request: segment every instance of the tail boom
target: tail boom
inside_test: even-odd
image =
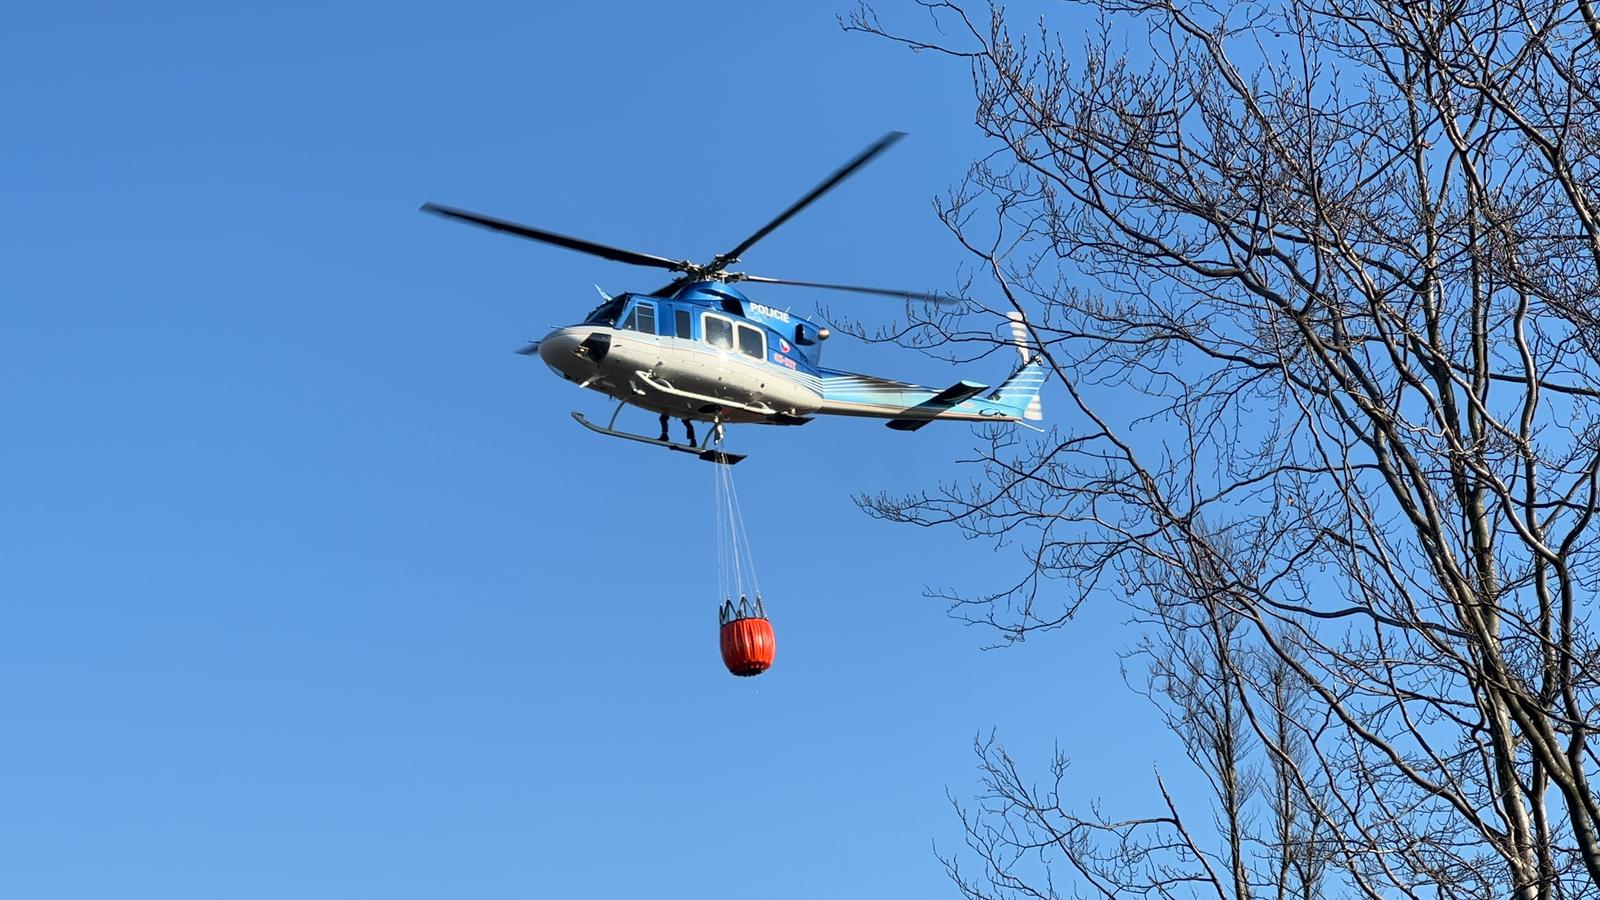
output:
[[[1022,367],[988,396],[977,396],[988,386],[965,380],[943,390],[855,373],[825,371],[822,381],[823,395],[819,413],[826,414],[889,419],[889,427],[899,430],[915,430],[934,420],[981,422],[1013,422],[1043,418],[1038,411],[1037,396],[1046,378],[1042,361],[1036,358]]]

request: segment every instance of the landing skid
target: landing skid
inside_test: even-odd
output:
[[[570,414],[578,423],[591,430],[601,434],[631,440],[697,456],[701,460],[726,465],[733,465],[746,458],[745,454],[735,454],[707,448],[701,448],[665,440],[661,440],[619,430],[609,426],[603,427],[589,421],[580,413],[575,411]],[[614,413],[610,424],[614,425],[616,417]]]

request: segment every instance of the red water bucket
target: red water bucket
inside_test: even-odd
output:
[[[720,631],[720,642],[722,658],[729,671],[736,676],[755,676],[765,671],[772,665],[775,655],[775,635],[770,621],[763,617],[748,617],[734,619],[723,624]]]

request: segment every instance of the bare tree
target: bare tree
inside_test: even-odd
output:
[[[1172,802],[1144,819],[1072,814],[1060,800],[1066,760],[1055,760],[1053,787],[1037,789],[996,742],[980,745],[988,791],[965,820],[982,876],[948,865],[968,896],[1361,896],[1570,898],[1600,896],[1600,803],[1594,792],[1597,677],[1591,596],[1600,573],[1595,537],[1600,471],[1600,16],[1591,3],[1293,1],[1239,5],[1120,0],[1061,7],[1062,22],[1013,25],[1002,8],[928,0],[892,26],[864,7],[845,24],[971,67],[978,125],[996,147],[938,207],[1001,307],[927,319],[901,339],[961,355],[995,346],[989,312],[1022,311],[1060,386],[1059,426],[1039,439],[988,433],[977,478],[908,497],[864,497],[868,510],[895,521],[954,526],[1025,549],[1017,579],[991,595],[949,597],[956,615],[994,626],[1007,641],[1064,625],[1081,603],[1114,597],[1146,624],[1149,691],[1213,789],[1213,817],[1197,824]]]

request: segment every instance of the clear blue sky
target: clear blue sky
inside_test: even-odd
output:
[[[752,230],[867,142],[896,127],[911,137],[749,254],[749,268],[778,276],[923,287],[949,286],[962,258],[928,206],[978,151],[966,70],[838,30],[843,4],[700,2],[475,6],[24,4],[8,12],[0,40],[0,248],[0,896],[9,898],[698,897],[930,896],[951,893],[930,849],[960,844],[946,797],[976,790],[970,738],[992,728],[1040,774],[1055,739],[1074,757],[1080,795],[1146,795],[1159,747],[1144,702],[1123,688],[1116,652],[1131,642],[1108,605],[1056,637],[997,653],[920,594],[924,585],[982,588],[1009,577],[1018,561],[953,534],[874,523],[853,507],[851,494],[955,478],[972,434],[960,425],[900,434],[861,420],[733,433],[752,458],[736,471],[779,644],[777,667],[756,680],[730,678],[717,658],[710,466],[585,433],[567,415],[607,408],[512,350],[593,306],[595,281],[612,291],[653,287],[658,275],[447,223],[415,212],[424,200],[464,206],[663,255],[706,257]],[[830,364],[939,383],[1004,376],[1002,361],[959,374],[912,352],[831,342]],[[848,300],[793,291],[763,297],[801,310]],[[896,310],[864,300],[847,308],[885,324]]]

